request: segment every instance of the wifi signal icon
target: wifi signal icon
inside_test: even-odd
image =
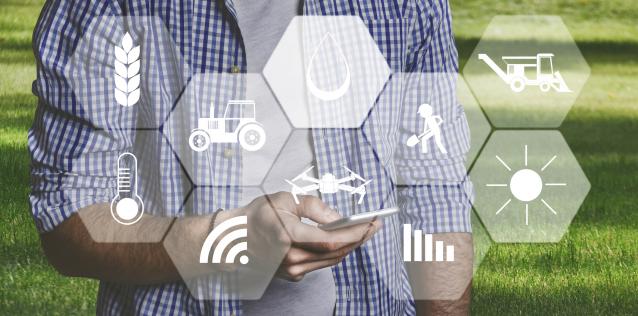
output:
[[[210,232],[203,244],[200,254],[200,263],[208,263],[209,258],[211,258],[211,263],[222,263],[222,256],[226,253],[224,263],[234,263],[238,255],[243,252],[247,252],[247,216],[238,216],[226,220],[221,223]],[[241,255],[238,260],[242,264],[246,264],[250,261],[247,255]],[[212,249],[212,259],[210,255]]]

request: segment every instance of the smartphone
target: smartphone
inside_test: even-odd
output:
[[[330,231],[339,229],[363,223],[370,222],[374,221],[375,219],[390,216],[395,214],[399,212],[399,209],[396,207],[388,208],[369,212],[361,213],[342,218],[332,222],[324,224],[319,224],[318,227],[319,228],[326,231]]]

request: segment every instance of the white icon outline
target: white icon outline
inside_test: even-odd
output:
[[[137,160],[136,156],[129,152],[125,152],[118,157],[117,166],[117,194],[112,200],[110,205],[111,215],[115,221],[123,225],[132,225],[138,222],[142,217],[144,213],[144,205],[142,200],[138,193],[137,164]],[[124,164],[128,160],[129,165]]]
[[[130,107],[138,103],[141,95],[140,86],[140,70],[141,66],[140,53],[140,45],[134,46],[130,33],[126,32],[121,41],[121,46],[114,46],[114,53],[115,58],[114,63],[114,81],[115,85],[114,94],[117,103],[125,107]]]
[[[544,182],[540,174],[544,171],[557,159],[557,155],[554,155],[541,167],[539,172],[533,170],[528,167],[528,145],[524,145],[524,168],[514,171],[502,158],[497,155],[494,156],[506,170],[513,173],[509,183],[489,183],[484,186],[489,187],[508,187],[512,196],[525,204],[525,225],[529,226],[529,204],[534,201],[540,198],[540,202],[554,215],[558,215],[557,211],[541,196],[544,187],[567,186],[567,183],[551,182]],[[512,202],[512,198],[508,198],[494,214],[499,215]]]
[[[248,248],[247,235],[248,237],[248,231],[246,227],[236,228],[238,226],[247,226],[247,216],[243,215],[225,220],[215,227],[207,236],[201,248],[199,260],[200,263],[212,263],[217,264],[222,263],[234,263],[238,255],[243,252],[247,252]],[[249,257],[245,254],[239,257],[239,261],[243,266],[249,262]],[[222,260],[224,252],[226,252],[226,258]],[[213,250],[212,258],[210,253]],[[242,240],[238,242],[235,241]]]
[[[420,135],[413,134],[406,142],[407,147],[413,147],[420,143],[421,143],[421,153],[428,153],[428,141],[432,138],[434,138],[435,143],[441,153],[447,154],[447,150],[443,144],[440,126],[443,124],[443,119],[438,115],[434,115],[432,106],[426,103],[419,105],[418,113],[424,121],[424,130]]]
[[[506,71],[503,71],[501,67],[497,65],[495,61],[486,54],[480,52],[477,58],[489,66],[496,74],[500,78],[509,85],[511,90],[516,93],[520,93],[528,86],[538,86],[542,92],[548,92],[553,88],[556,92],[563,93],[572,92],[567,85],[564,79],[558,70],[554,71],[554,64],[553,62],[554,54],[550,53],[539,53],[534,56],[502,56],[501,58],[506,64]],[[526,76],[525,69],[536,67],[536,79],[531,79]],[[549,68],[550,73],[543,73],[544,68]]]
[[[309,59],[308,66],[305,73],[306,85],[311,94],[323,101],[334,101],[344,96],[350,88],[352,79],[351,78],[351,71],[346,59],[335,38],[331,32],[327,32],[315,48]],[[336,89],[329,91],[323,90],[318,87],[312,79],[311,73],[314,66],[316,56],[328,40],[332,41],[337,49],[339,57],[343,60],[345,67],[346,74],[343,83]]]
[[[255,100],[230,100],[226,105],[223,117],[214,117],[214,116],[199,118],[198,123],[198,127],[192,130],[188,140],[190,148],[194,151],[201,152],[207,150],[211,143],[239,143],[242,148],[247,151],[256,151],[260,149],[265,145],[266,139],[266,134],[262,124],[256,120]],[[226,125],[232,121],[238,121],[237,126],[232,132],[226,132]],[[239,106],[239,117],[231,117],[231,107]]]
[[[308,174],[315,166],[311,166],[296,177],[291,180],[284,180],[293,187],[290,189],[296,204],[300,203],[297,195],[306,194],[311,191],[317,190],[323,194],[333,194],[339,191],[344,191],[348,192],[352,195],[359,194],[358,204],[362,203],[366,194],[366,185],[370,183],[373,180],[367,180],[345,166],[342,167],[350,174],[343,178],[337,178],[333,173],[326,173],[318,179],[310,176]],[[345,184],[345,182],[353,181],[358,180],[363,182],[361,185],[356,187]],[[295,183],[298,180],[310,182],[311,184],[301,187]]]
[[[403,224],[403,262],[454,262],[454,245],[447,245],[442,241],[433,240],[433,234],[424,234],[421,229],[412,231],[412,224]]]

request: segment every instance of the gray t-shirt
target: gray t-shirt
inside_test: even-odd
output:
[[[273,279],[261,299],[253,301],[249,300],[243,301],[243,310],[245,315],[299,315],[320,316],[333,314],[336,299],[334,279],[330,268],[326,268],[307,274],[301,282],[290,282],[277,278]],[[241,31],[246,52],[248,73],[261,73],[270,56],[293,17],[301,12],[303,0],[234,0],[238,23]],[[293,138],[296,144],[278,158],[286,161],[278,161],[277,165],[289,168],[294,166],[300,170],[293,172],[301,172],[305,166],[297,166],[301,162],[315,160],[310,132],[308,129],[304,134]],[[275,177],[281,173],[281,179],[285,179],[291,170],[280,170],[273,168],[269,173]]]

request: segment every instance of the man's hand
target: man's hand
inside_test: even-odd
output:
[[[318,198],[311,196],[300,196],[300,203],[296,204],[290,193],[282,192],[257,198],[248,205],[242,208],[219,214],[216,223],[235,216],[244,215],[248,216],[248,250],[251,260],[269,261],[283,258],[277,273],[278,277],[294,281],[299,281],[309,272],[337,264],[353,250],[372,237],[382,225],[379,220],[342,229],[328,232],[301,222],[302,216],[318,223],[326,223],[342,218],[339,214],[331,209]]]

